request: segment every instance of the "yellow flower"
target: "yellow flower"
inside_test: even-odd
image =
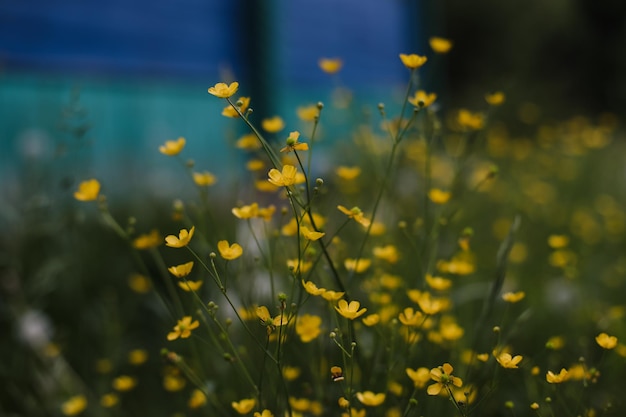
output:
[[[457,377],[452,375],[453,367],[449,363],[445,363],[441,366],[436,368],[431,369],[430,374],[432,380],[436,381],[436,383],[429,386],[426,392],[430,395],[438,395],[442,389],[449,387],[451,385],[458,387],[462,387],[462,380]]]
[[[397,249],[394,245],[388,245],[380,247],[373,247],[373,254],[376,258],[384,260],[392,264],[398,263],[399,255]]]
[[[540,409],[539,408],[539,404],[535,402],[534,402],[530,404],[530,408],[534,410]]]
[[[339,313],[339,314],[348,319],[353,320],[359,317],[364,314],[368,310],[365,308],[359,310],[361,304],[357,301],[352,301],[349,303],[345,300],[341,299],[343,300],[339,300],[338,305],[334,307]]]
[[[303,121],[313,121],[316,119],[315,118],[319,117],[319,108],[315,105],[309,105],[311,106],[302,107],[298,107],[296,111],[297,111],[297,116]]]
[[[229,105],[222,110],[222,115],[226,117],[235,118],[239,117],[239,113],[237,111],[233,106]],[[241,113],[245,113],[249,105],[250,101],[250,97],[241,97],[237,100],[236,105],[241,102],[241,106],[237,106]]]
[[[139,250],[152,248],[160,245],[162,241],[162,237],[155,228],[150,233],[146,234],[139,235],[138,237],[134,239],[132,244],[134,248]]]
[[[606,333],[600,333],[595,339],[598,345],[605,349],[614,349],[617,345],[618,339],[614,336],[610,336]]]
[[[208,93],[213,95],[219,98],[228,98],[234,95],[237,91],[239,86],[238,82],[234,82],[229,85],[225,83],[218,83],[214,86],[208,88]]]
[[[133,349],[135,350],[131,350],[128,354],[128,362],[133,365],[137,366],[142,364],[146,362],[148,358],[148,354],[145,350],[141,349]]]
[[[490,105],[494,106],[498,106],[504,103],[505,100],[505,96],[503,92],[499,91],[490,94],[486,94],[485,97],[486,102]]]
[[[320,295],[326,300],[332,302],[332,301],[336,301],[343,297],[343,295],[346,293],[342,292],[338,292],[331,290],[326,290]]]
[[[504,352],[500,354],[500,355],[496,357],[497,362],[504,368],[515,369],[519,367],[517,366],[523,357],[520,355],[513,356],[509,353]]]
[[[318,240],[326,234],[324,233],[311,230],[304,226],[301,226],[300,229],[301,234],[307,239],[311,241],[316,241]]]
[[[132,274],[129,278],[128,283],[129,287],[135,292],[141,294],[147,293],[151,289],[151,285],[149,279],[144,276],[140,274]]]
[[[416,54],[399,54],[400,58],[403,64],[409,69],[416,69],[424,65],[427,61],[427,56],[420,56]]]
[[[343,63],[341,59],[335,58],[332,59],[328,58],[321,58],[318,62],[319,66],[325,73],[332,74],[336,73],[342,69]]]
[[[166,236],[165,240],[167,246],[175,248],[181,248],[187,246],[193,236],[195,229],[195,225],[188,231],[185,229],[181,229],[178,237],[171,235]]]
[[[363,324],[368,327],[371,327],[379,323],[381,319],[379,314],[370,314],[362,319]]]
[[[416,107],[427,107],[431,105],[436,100],[437,96],[435,93],[427,93],[422,90],[418,90],[413,97],[408,99],[409,103]]]
[[[458,111],[457,122],[462,128],[466,128],[472,130],[478,130],[482,128],[484,124],[484,116],[479,113],[473,113],[466,109],[462,109]]]
[[[366,271],[371,265],[371,260],[367,259],[353,259],[349,258],[344,261],[345,268],[349,271],[353,271],[357,273],[361,273]]]
[[[350,402],[344,397],[340,397],[338,400],[338,405],[342,408],[347,408],[350,406]]]
[[[77,415],[81,413],[86,409],[87,405],[87,398],[83,395],[77,395],[70,398],[61,405],[61,410],[64,415],[69,416],[73,416]]]
[[[451,197],[451,193],[435,188],[434,188],[429,191],[428,196],[431,201],[436,204],[444,204],[448,202]]]
[[[358,207],[354,207],[349,210],[345,207],[341,205],[336,206],[341,212],[345,214],[350,218],[356,221],[365,227],[369,227],[371,223],[370,220],[366,219],[363,215],[362,211]]]
[[[74,199],[81,201],[92,201],[97,199],[100,191],[101,186],[98,180],[94,179],[83,181],[79,184],[78,189],[74,194]]]
[[[304,314],[298,317],[295,327],[296,329],[296,333],[299,335],[302,342],[305,343],[311,342],[313,340],[318,337],[321,331],[320,326],[322,321],[320,316],[312,315],[308,314]]]
[[[232,214],[236,217],[240,219],[247,219],[254,218],[258,216],[258,203],[254,203],[250,205],[246,205],[238,208],[234,208],[231,210]]]
[[[429,368],[421,367],[417,369],[406,368],[406,372],[409,377],[413,382],[415,387],[420,389],[425,387],[431,376]]]
[[[194,281],[188,280],[186,281],[177,283],[180,288],[187,292],[191,292],[199,290],[203,284],[203,281]]]
[[[199,187],[205,186],[209,186],[214,185],[217,181],[217,179],[215,175],[207,171],[203,171],[205,172],[194,172],[193,175],[193,179],[196,185],[201,186]]]
[[[569,244],[569,237],[565,235],[550,235],[548,238],[548,245],[553,249],[561,249],[565,247]]]
[[[250,133],[245,135],[238,139],[236,143],[236,147],[240,149],[251,150],[261,149],[261,144],[259,140],[255,134]]]
[[[431,288],[435,290],[444,291],[450,288],[452,284],[452,280],[440,277],[434,277],[430,274],[426,274],[425,279],[427,285]]]
[[[186,138],[180,137],[176,140],[169,140],[159,147],[159,151],[163,154],[169,156],[174,156],[179,154],[183,149],[186,143]]]
[[[281,326],[287,324],[287,318],[283,315],[279,315],[273,318],[271,316],[267,307],[263,306],[258,306],[256,310],[257,317],[261,320],[261,324],[268,327],[268,332],[272,326]]]
[[[273,413],[268,409],[265,409],[261,412],[256,412],[254,413],[254,417],[274,417]]]
[[[298,141],[300,134],[297,130],[293,132],[291,132],[286,140],[286,146],[281,149],[280,152],[289,152],[299,150],[305,151],[309,149],[308,144],[304,143]]]
[[[377,406],[383,403],[386,397],[385,393],[374,393],[371,391],[366,391],[362,392],[357,392],[356,395],[357,399],[363,404],[367,406]]]
[[[297,367],[285,366],[282,369],[282,373],[285,380],[290,381],[296,380],[300,375],[301,373],[301,369]]]
[[[285,124],[282,118],[278,116],[275,116],[271,118],[262,119],[261,124],[262,128],[269,133],[276,133],[284,129]]]
[[[117,394],[113,393],[109,393],[102,395],[102,396],[100,400],[100,405],[105,408],[110,408],[114,406],[119,402],[119,398]]]
[[[340,178],[347,181],[353,180],[357,178],[361,173],[361,168],[356,166],[352,167],[343,166],[339,166],[335,171],[336,175]]]
[[[417,311],[410,307],[406,307],[399,315],[398,318],[403,325],[410,326],[414,326],[412,327],[418,326],[424,323],[424,316],[421,312]]]
[[[178,278],[181,278],[186,276],[189,275],[193,267],[194,263],[195,262],[191,261],[184,264],[169,267],[168,270],[171,274]]]
[[[311,281],[304,282],[306,281],[302,280],[302,283],[305,290],[308,293],[315,296],[323,294],[326,290],[326,289],[317,287],[316,284]]]
[[[169,371],[163,378],[163,387],[166,391],[171,392],[177,392],[182,390],[186,385],[186,380],[178,373],[173,371]]]
[[[207,399],[205,395],[202,391],[198,389],[194,389],[192,392],[190,397],[188,401],[188,407],[191,409],[196,409],[201,407],[205,405],[207,401]]]
[[[453,45],[451,41],[447,39],[440,37],[431,37],[429,40],[430,48],[436,53],[443,54],[447,53],[451,49]]]
[[[180,319],[175,327],[174,325],[174,330],[167,335],[167,340],[172,341],[179,338],[189,338],[191,335],[191,331],[199,327],[199,321],[192,321],[192,316],[184,316],[181,320]]]
[[[430,293],[426,292],[422,292],[418,290],[409,290],[407,294],[411,300],[417,303],[422,311],[424,313],[428,315],[434,315],[448,307],[448,301],[444,299],[440,298],[433,298]]]
[[[287,267],[295,273],[299,273],[303,274],[307,272],[311,269],[312,265],[312,262],[300,260],[298,263],[298,259],[290,259],[285,263],[287,263]]]
[[[554,374],[552,371],[548,371],[546,375],[546,379],[548,383],[560,383],[566,381],[568,378],[568,371],[564,368],[562,368],[560,372],[558,374]]]
[[[243,399],[238,402],[232,402],[231,404],[232,408],[240,414],[245,415],[243,414],[248,414],[254,408],[256,404],[256,400],[253,398],[249,398],[251,399]]]
[[[503,300],[509,303],[516,303],[522,300],[525,296],[525,292],[521,291],[517,291],[519,292],[508,292],[503,294],[502,297]]]
[[[284,165],[281,171],[276,170],[278,169],[273,168],[269,171],[268,176],[269,177],[268,181],[272,184],[279,187],[284,186],[288,186],[292,185],[296,183],[296,176],[297,170],[295,166],[291,165]]]
[[[264,219],[262,220],[269,222],[272,218],[276,210],[276,208],[273,204],[269,206],[264,208],[259,208],[258,215],[260,217]]]
[[[136,386],[137,382],[135,378],[125,375],[121,375],[113,380],[112,383],[113,388],[117,391],[123,392],[132,390]]]
[[[242,247],[236,243],[229,245],[229,242],[226,240],[222,240],[217,243],[218,250],[223,258],[227,260],[233,260],[238,258],[242,255],[243,251]]]

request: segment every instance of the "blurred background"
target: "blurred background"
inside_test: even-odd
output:
[[[428,54],[427,39],[433,35],[451,38],[455,46],[449,55],[436,57],[423,70],[424,88],[438,92],[443,108],[482,106],[484,92],[503,89],[510,99],[499,115],[515,120],[520,106],[533,103],[538,117],[568,117],[580,113],[593,116],[605,111],[621,113],[626,106],[626,3],[620,0],[499,1],[486,0],[473,4],[460,0],[432,1],[280,0],[252,1],[108,1],[62,0],[55,2],[6,0],[0,3],[0,175],[5,181],[18,176],[21,168],[37,158],[73,153],[72,161],[85,164],[83,175],[108,175],[141,162],[146,170],[163,161],[156,149],[165,140],[183,136],[195,142],[199,164],[220,164],[211,154],[225,150],[222,133],[230,121],[218,115],[224,103],[207,95],[206,88],[218,81],[239,80],[242,95],[251,95],[257,123],[266,116],[281,115],[290,127],[296,106],[328,100],[334,86],[347,87],[361,104],[387,101],[402,90],[407,75],[398,58],[400,52]],[[332,79],[316,66],[320,57],[339,57],[345,64],[338,77]],[[81,136],[79,143],[68,138]]]

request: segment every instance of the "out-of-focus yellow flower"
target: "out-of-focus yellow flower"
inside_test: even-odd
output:
[[[226,117],[235,118],[239,117],[239,113],[237,111],[233,106],[229,105],[222,110],[222,115]],[[237,100],[236,105],[240,103],[242,105],[238,106],[240,112],[245,114],[250,102],[250,97],[241,97]]]
[[[562,368],[560,372],[558,374],[554,374],[552,371],[548,371],[546,375],[546,381],[549,383],[557,384],[555,383],[561,383],[567,380],[568,378],[568,371],[564,368]]]
[[[148,354],[146,350],[142,349],[133,349],[135,350],[131,350],[128,354],[128,362],[133,365],[137,366],[142,364],[146,362],[148,358]]]
[[[121,375],[113,380],[112,383],[113,388],[117,391],[123,392],[132,390],[136,386],[137,382],[136,378],[126,375]]]
[[[290,381],[296,380],[300,375],[301,373],[301,369],[297,367],[285,366],[282,369],[282,373],[285,380]]]
[[[74,199],[81,201],[93,201],[97,199],[100,191],[101,186],[98,180],[94,179],[83,181],[79,184],[77,191],[74,192]]]
[[[473,130],[479,130],[483,128],[484,122],[484,116],[480,113],[473,113],[466,109],[460,109],[457,116],[457,121],[461,128]]]
[[[561,249],[567,247],[569,243],[569,237],[566,235],[550,235],[548,238],[548,245],[553,249]]]
[[[100,405],[105,408],[109,408],[113,407],[118,404],[119,400],[119,398],[117,394],[113,393],[109,393],[102,395],[100,399]]]
[[[188,407],[191,409],[196,409],[201,407],[205,405],[207,401],[207,399],[205,395],[202,391],[198,389],[194,389],[192,392],[190,397],[188,401]]]
[[[357,392],[356,395],[357,399],[363,404],[367,406],[377,406],[383,403],[386,397],[386,393],[375,393],[371,391],[366,391],[362,392]]]
[[[339,313],[339,314],[348,319],[353,320],[359,317],[364,314],[367,310],[366,308],[360,309],[360,303],[357,301],[352,301],[349,303],[345,300],[341,299],[343,300],[339,300],[338,305],[334,307]]]
[[[183,290],[187,292],[193,292],[198,290],[202,287],[203,283],[203,281],[194,281],[189,280],[185,281],[181,281],[176,284]]]
[[[233,260],[238,258],[242,255],[243,251],[242,247],[236,243],[231,244],[226,240],[222,240],[217,243],[218,250],[223,258],[227,260]]]
[[[429,40],[429,44],[431,48],[435,53],[442,54],[449,52],[453,45],[452,41],[448,39],[440,37],[431,37]]]
[[[266,166],[265,162],[261,160],[257,159],[250,159],[246,164],[246,168],[250,171],[258,171],[263,170]]]
[[[195,184],[201,187],[207,187],[213,185],[217,182],[217,177],[213,174],[207,171],[202,172],[193,172],[193,179]]]
[[[432,380],[436,381],[436,383],[429,386],[426,392],[430,395],[438,395],[442,390],[451,385],[458,387],[462,387],[462,380],[457,377],[452,375],[453,367],[449,363],[445,363],[441,366],[436,368],[431,369],[430,374]]]
[[[357,259],[347,258],[344,262],[345,269],[349,271],[353,271],[357,273],[361,273],[366,271],[370,267],[371,263],[371,259]]]
[[[162,242],[162,237],[156,229],[154,229],[149,233],[140,235],[133,240],[133,248],[141,250],[159,246]]]
[[[344,180],[349,181],[356,179],[361,173],[361,168],[356,166],[349,167],[347,166],[340,166],[336,168],[335,172],[338,177]]]
[[[331,290],[325,290],[321,295],[324,299],[330,302],[336,301],[343,297],[345,293],[343,292],[339,292]]]
[[[439,189],[435,188],[429,190],[428,195],[429,198],[433,203],[438,204],[443,204],[447,203],[450,199],[451,197],[451,193],[446,191],[443,191]]]
[[[301,234],[307,239],[311,241],[316,241],[323,237],[325,233],[312,230],[310,230],[305,226],[301,226],[300,229]]]
[[[164,375],[162,383],[164,389],[169,392],[177,392],[182,390],[186,385],[186,378],[182,377],[176,368],[169,368],[167,373]]]
[[[284,129],[285,124],[282,118],[278,116],[273,117],[264,119],[261,122],[261,126],[266,132],[271,133],[277,133]]]
[[[169,156],[174,156],[179,154],[183,149],[186,143],[186,138],[180,137],[176,140],[170,140],[166,141],[163,145],[159,146],[159,151],[163,154]]]
[[[193,267],[194,263],[195,262],[191,261],[184,264],[169,267],[168,270],[171,274],[178,278],[181,278],[186,276],[189,275]]]
[[[288,260],[287,261],[287,267],[291,270],[297,273],[298,272],[302,274],[306,273],[310,270],[312,266],[312,262],[308,261],[301,260],[298,263],[298,259],[290,259]]]
[[[302,283],[305,290],[308,293],[315,296],[323,294],[326,290],[326,289],[317,287],[316,284],[311,281],[309,281],[305,282],[303,279]]]
[[[409,377],[414,383],[414,387],[420,389],[425,387],[427,383],[430,379],[430,369],[423,367],[416,369],[406,368],[406,372]]]
[[[512,356],[510,353],[504,352],[497,356],[496,359],[497,361],[502,367],[512,369],[516,369],[523,358],[521,355]]]
[[[270,205],[270,206],[262,208],[259,208],[258,213],[258,217],[262,218],[263,220],[267,222],[271,221],[272,218],[276,210],[276,208],[274,205]]]
[[[232,214],[236,217],[240,219],[248,219],[257,217],[259,213],[258,203],[254,203],[250,205],[245,205],[241,207],[236,207],[231,210]]]
[[[424,323],[425,316],[419,311],[415,311],[412,307],[407,307],[399,314],[398,318],[401,323],[407,326],[417,327]]]
[[[554,350],[558,350],[562,349],[565,345],[565,341],[564,337],[560,336],[554,336],[549,338],[545,345],[547,349]]]
[[[400,58],[403,64],[409,69],[416,69],[422,66],[427,62],[428,58],[425,56],[420,56],[416,54],[399,54]]]
[[[303,343],[307,343],[317,338],[321,332],[320,326],[322,322],[321,317],[314,315],[304,314],[299,316],[296,322],[295,328],[298,335]]]
[[[296,178],[297,168],[292,165],[284,165],[281,171],[276,170],[278,169],[273,168],[269,171],[268,176],[269,177],[268,181],[272,184],[279,187],[292,185],[296,183]]]
[[[321,58],[318,62],[319,67],[326,73],[331,74],[337,73],[342,69],[343,63],[341,59],[335,58]]]
[[[429,315],[433,315],[438,313],[448,307],[449,304],[447,300],[442,298],[433,298],[429,292],[424,292],[417,290],[410,290],[406,292],[410,299],[418,304],[423,313]]]
[[[297,110],[297,116],[303,121],[313,121],[316,119],[315,118],[319,117],[319,109],[317,105],[309,105],[311,106],[302,107],[298,107]]]
[[[441,277],[434,277],[430,274],[426,274],[425,279],[427,285],[431,288],[435,290],[444,291],[450,288],[452,284],[452,280]]]
[[[508,292],[503,294],[502,297],[503,300],[509,303],[516,303],[522,300],[525,296],[525,292],[523,291],[519,291],[517,292]]]
[[[348,209],[341,205],[336,206],[341,212],[345,214],[350,218],[354,220],[359,223],[365,227],[369,227],[371,223],[370,220],[366,219],[363,215],[362,211],[357,207],[353,207],[352,209]]]
[[[379,323],[381,319],[379,314],[370,314],[362,319],[363,324],[368,327],[371,327]]]
[[[390,244],[385,246],[378,246],[373,248],[373,254],[376,258],[384,260],[392,264],[398,263],[399,257],[398,251],[395,246]]]
[[[218,83],[213,86],[208,88],[208,93],[213,95],[219,98],[228,98],[232,96],[237,92],[239,84],[238,82],[233,82],[229,84],[223,83]]]
[[[185,229],[181,229],[178,237],[171,235],[166,236],[165,241],[167,246],[175,248],[181,248],[187,246],[193,236],[195,229],[195,225],[188,231]]]
[[[232,408],[240,414],[243,415],[248,414],[254,408],[256,404],[256,400],[253,398],[249,398],[251,399],[243,399],[237,402],[232,402],[231,404]]]
[[[350,402],[344,397],[340,397],[338,400],[338,405],[342,408],[347,408],[350,406]]]
[[[273,413],[268,409],[265,409],[261,411],[263,412],[256,412],[254,413],[254,417],[274,417]]]
[[[171,341],[175,340],[179,338],[189,338],[191,335],[191,331],[199,327],[199,320],[192,321],[192,316],[184,316],[177,324],[174,328],[172,332],[167,335],[167,340]]]
[[[598,345],[605,349],[614,349],[617,345],[618,341],[617,337],[608,335],[608,334],[603,332],[598,335],[595,339]]]
[[[69,416],[73,416],[77,415],[81,413],[86,409],[87,405],[87,398],[83,395],[77,395],[70,398],[64,402],[61,406],[61,410],[64,415]]]
[[[245,135],[238,139],[235,145],[237,148],[247,150],[256,150],[261,148],[261,144],[259,140],[255,134],[250,133]]]
[[[286,146],[281,149],[280,152],[289,152],[298,150],[305,151],[309,149],[308,144],[306,143],[299,142],[299,138],[300,134],[298,131],[291,132],[286,140]]]
[[[135,292],[141,294],[145,294],[151,289],[151,285],[149,279],[144,276],[140,274],[132,274],[129,278],[128,283],[129,287]]]
[[[422,90],[418,90],[413,96],[408,99],[409,103],[416,107],[427,107],[434,103],[438,96],[434,93],[427,93]]]
[[[504,103],[505,99],[505,95],[502,91],[499,91],[488,94],[485,95],[485,100],[489,105],[494,106],[498,106]]]
[[[268,326],[268,331],[270,331],[270,327],[273,326],[278,327],[287,324],[287,317],[284,315],[279,315],[273,318],[271,316],[267,307],[263,306],[256,307],[256,312],[257,316],[260,320],[262,325]]]

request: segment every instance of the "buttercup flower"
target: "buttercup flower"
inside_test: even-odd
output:
[[[618,339],[614,336],[610,336],[606,333],[600,333],[595,339],[598,345],[605,349],[609,349],[607,350],[614,349],[617,345]]]
[[[515,369],[519,367],[517,366],[522,359],[523,358],[521,355],[517,355],[513,357],[511,354],[505,352],[496,357],[497,362],[504,368]]]
[[[548,238],[548,244],[551,248],[556,249],[561,249],[566,247],[569,243],[569,237],[566,235],[550,235]]]
[[[325,233],[316,231],[310,230],[305,226],[301,226],[300,229],[301,234],[307,239],[311,241],[316,241],[318,240],[325,235]]]
[[[440,37],[431,37],[429,40],[430,48],[436,53],[443,54],[447,53],[451,49],[453,45],[451,41],[447,39]]]
[[[184,247],[188,245],[192,237],[195,230],[195,225],[188,231],[185,229],[181,229],[178,237],[171,235],[166,236],[165,241],[167,246],[175,248],[180,248]]]
[[[479,113],[473,113],[465,109],[461,109],[458,113],[457,120],[458,124],[463,128],[474,130],[478,130],[482,128],[484,124],[484,116]]]
[[[206,404],[207,400],[207,399],[205,395],[202,391],[198,389],[194,389],[192,392],[190,397],[188,401],[188,407],[192,409],[196,409],[201,407]]]
[[[239,86],[238,82],[234,82],[229,85],[225,83],[218,83],[214,86],[208,88],[208,93],[220,98],[229,98],[237,92]]]
[[[427,61],[427,56],[420,56],[416,54],[399,54],[400,58],[403,64],[409,69],[416,69],[424,65]]]
[[[369,227],[371,223],[370,220],[366,219],[363,215],[362,211],[358,207],[354,207],[350,210],[345,207],[341,205],[336,206],[341,212],[345,214],[350,218],[356,221],[365,227]]]
[[[568,371],[564,368],[562,368],[560,372],[558,374],[554,374],[552,371],[548,371],[546,375],[546,379],[548,383],[560,383],[566,381],[568,378]]]
[[[189,275],[193,267],[194,263],[195,262],[191,261],[184,264],[169,267],[168,270],[171,273],[176,277],[179,278],[185,277],[185,276]]]
[[[87,398],[83,395],[77,395],[70,398],[61,405],[61,410],[64,415],[69,416],[73,416],[77,415],[81,413],[86,409],[87,405]]]
[[[304,143],[298,141],[300,134],[297,130],[293,132],[291,132],[286,140],[286,146],[281,149],[280,152],[289,152],[299,150],[305,151],[309,149],[308,144]]]
[[[348,319],[353,320],[359,317],[364,314],[368,310],[365,308],[359,310],[361,304],[357,301],[352,301],[349,303],[345,300],[341,299],[343,300],[339,300],[338,305],[334,307],[339,313],[339,314]]]
[[[375,247],[373,249],[373,254],[376,258],[384,260],[392,264],[398,263],[399,255],[397,249],[394,245],[385,245],[387,246]]]
[[[136,386],[137,382],[135,378],[125,375],[121,375],[113,380],[112,383],[113,388],[117,391],[123,392],[132,390]]]
[[[272,184],[279,187],[284,186],[289,186],[295,184],[296,180],[296,176],[297,170],[295,166],[291,165],[284,165],[281,172],[274,168],[270,170],[268,174],[269,178],[268,181]]]
[[[325,290],[321,295],[321,297],[330,302],[336,301],[343,297],[343,295],[346,293],[342,292],[338,292],[331,290]]]
[[[285,124],[282,118],[278,116],[274,116],[274,117],[261,120],[261,124],[262,128],[269,133],[276,133],[284,129]]]
[[[135,350],[131,350],[128,354],[128,362],[133,365],[137,366],[142,364],[146,362],[148,358],[148,352],[142,349],[133,349]]]
[[[303,279],[302,283],[305,290],[308,293],[315,296],[323,294],[326,290],[323,288],[318,288],[315,283],[314,283],[310,281],[305,282]]]
[[[179,338],[189,338],[191,335],[191,331],[200,326],[198,320],[192,321],[192,316],[184,316],[181,320],[180,319],[175,327],[174,325],[174,330],[167,335],[167,340],[172,341]]]
[[[268,409],[265,409],[261,412],[256,412],[254,413],[254,417],[274,417],[273,413]]]
[[[349,258],[344,261],[345,268],[349,271],[353,271],[357,273],[361,273],[366,271],[371,265],[371,260],[367,259],[353,259]]]
[[[303,121],[314,121],[317,116],[318,118],[319,114],[319,109],[317,105],[309,105],[311,106],[303,107],[298,107],[297,110],[297,114],[299,118]]]
[[[82,182],[79,184],[78,189],[74,194],[74,199],[81,201],[92,201],[97,199],[101,188],[99,181],[95,179],[91,179]]]
[[[201,186],[199,187],[215,185],[214,184],[218,181],[215,175],[207,171],[203,171],[205,172],[194,172],[193,175],[193,179],[196,185]]]
[[[179,154],[183,149],[186,143],[186,138],[180,137],[176,140],[169,140],[159,147],[159,151],[163,154],[170,156],[174,156]]]
[[[343,61],[337,58],[332,59],[328,58],[321,58],[318,62],[320,68],[325,72],[329,74],[333,74],[339,72],[343,65]]]
[[[100,399],[100,405],[105,408],[109,408],[113,407],[118,404],[119,400],[119,398],[117,394],[113,393],[109,393],[102,395]]]
[[[509,303],[516,303],[522,300],[525,296],[525,292],[521,291],[517,292],[508,292],[503,294],[502,297],[503,300]]]
[[[321,331],[320,326],[322,322],[321,317],[314,315],[307,314],[303,314],[296,319],[296,324],[295,328],[298,335],[303,343],[307,343],[313,340],[318,337]]]
[[[298,261],[298,259],[288,259],[286,263],[287,263],[288,270],[289,269],[297,273],[298,272],[303,273],[301,274],[308,272],[311,268],[313,264],[309,261],[304,261],[302,260]]]
[[[226,117],[235,118],[239,117],[239,113],[230,105],[226,107],[222,110],[222,115]],[[245,113],[249,105],[250,101],[250,97],[241,97],[237,100],[236,104],[241,102],[241,106],[238,106],[241,113]]]
[[[222,240],[217,243],[218,250],[223,258],[227,260],[233,260],[238,258],[242,255],[243,251],[242,247],[236,243],[229,245],[229,242],[226,240]]]
[[[424,315],[419,311],[415,311],[412,307],[407,307],[399,314],[398,318],[403,325],[410,326],[414,326],[412,327],[418,326],[424,323]]]
[[[493,106],[498,106],[504,103],[505,99],[505,96],[503,92],[497,91],[499,92],[494,92],[490,94],[486,94],[485,97],[485,101],[489,104]]]
[[[366,391],[362,392],[357,392],[356,395],[357,399],[363,404],[367,406],[377,406],[383,403],[386,397],[385,393],[374,393],[371,391]]]
[[[413,97],[408,98],[409,103],[416,107],[427,107],[431,105],[436,100],[437,96],[435,93],[427,93],[422,90],[418,90]]]
[[[409,377],[413,382],[415,387],[420,389],[426,386],[427,382],[430,380],[431,376],[430,369],[423,367],[416,369],[406,368],[406,372]]]
[[[177,283],[180,288],[187,292],[191,292],[199,290],[203,284],[203,281],[194,281],[186,280],[188,281],[179,282]]]
[[[363,324],[366,326],[371,327],[379,323],[381,319],[379,314],[370,314],[362,319]]]
[[[361,168],[357,166],[350,167],[346,166],[340,166],[336,168],[335,172],[339,178],[348,181],[356,179],[361,173]]]
[[[232,402],[231,404],[232,408],[240,414],[242,415],[247,414],[254,408],[256,404],[256,400],[253,398],[249,398],[251,399],[243,399],[237,402]]]
[[[258,306],[256,310],[257,317],[261,320],[261,324],[268,327],[268,332],[271,331],[271,326],[276,326],[274,327],[281,326],[287,324],[287,318],[283,315],[279,315],[273,318],[271,316],[267,307],[263,306]]]
[[[426,392],[430,395],[438,395],[441,391],[443,389],[449,388],[450,384],[457,387],[462,387],[462,380],[457,377],[452,375],[453,367],[449,363],[445,363],[441,366],[436,368],[431,369],[430,374],[432,380],[436,381],[436,383],[429,386]]]
[[[441,277],[434,277],[430,274],[426,274],[425,279],[427,285],[431,288],[435,290],[444,291],[448,289],[452,286],[452,280]]]
[[[434,188],[429,191],[428,196],[431,201],[436,204],[444,204],[448,202],[451,197],[451,193],[435,188]]]
[[[245,135],[238,139],[235,145],[237,148],[251,151],[254,150],[260,149],[262,145],[256,135],[252,133]]]
[[[232,214],[236,217],[240,219],[248,219],[253,218],[258,216],[258,203],[254,203],[250,205],[245,205],[241,207],[237,208],[237,207],[231,210]]]
[[[140,250],[155,247],[160,245],[162,241],[162,237],[155,228],[150,233],[146,234],[139,235],[138,237],[133,240],[133,247]]]

